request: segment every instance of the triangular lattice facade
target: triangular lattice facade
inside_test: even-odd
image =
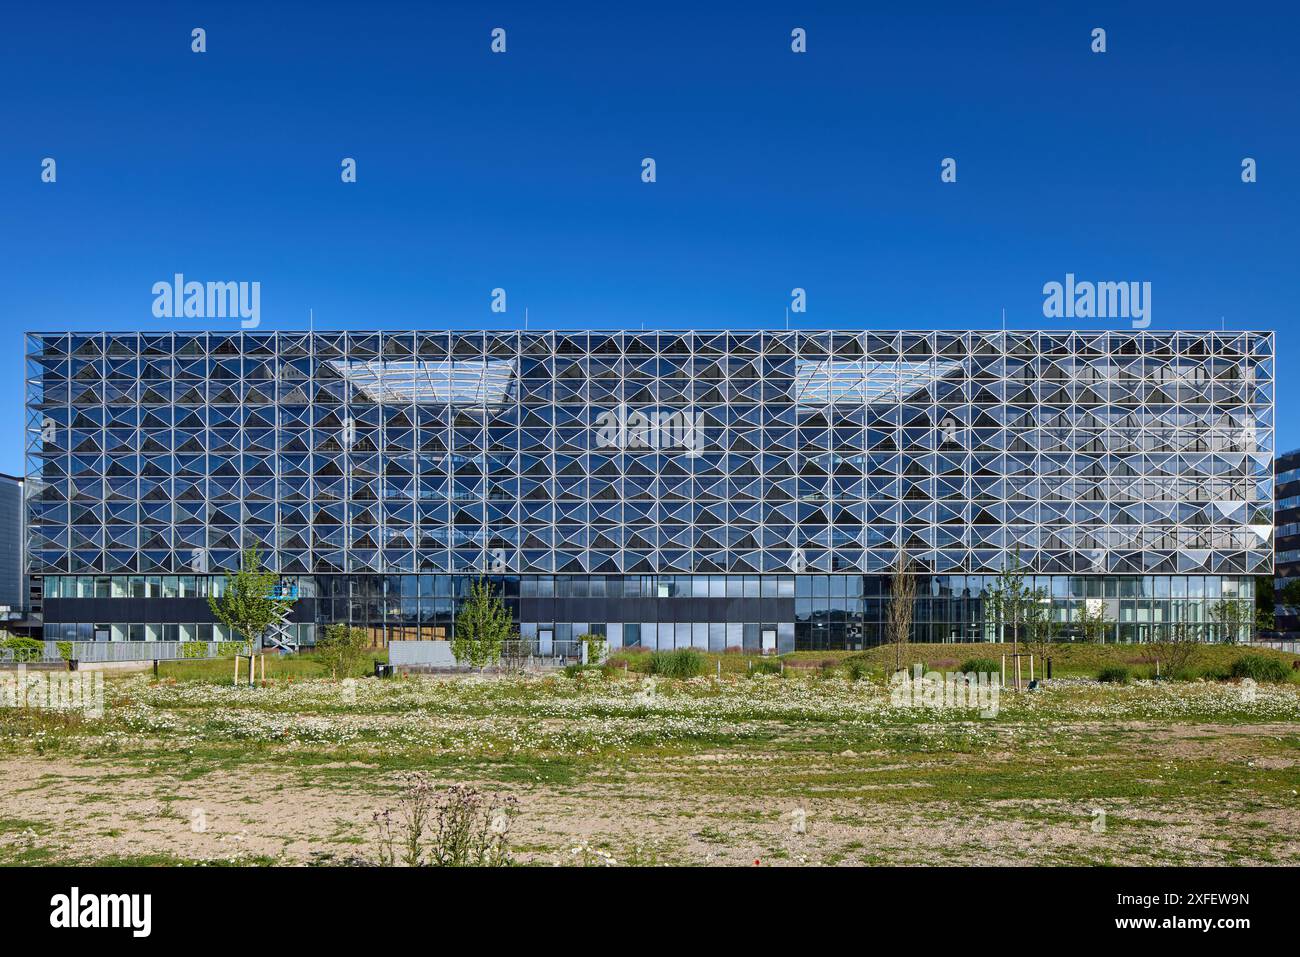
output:
[[[233,568],[242,544],[261,543],[271,566],[285,573],[436,572],[549,573],[886,572],[900,547],[924,568],[939,573],[997,571],[1015,550],[1038,573],[1267,573],[1272,557],[1273,345],[1271,333],[1095,332],[848,332],[29,334],[27,364],[28,556],[33,573],[160,573]]]

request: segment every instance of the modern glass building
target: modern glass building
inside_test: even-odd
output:
[[[859,647],[881,641],[891,569],[901,548],[922,573],[915,613],[916,640],[973,640],[993,636],[981,609],[991,578],[1018,556],[1049,592],[1066,637],[1083,601],[1103,601],[1115,640],[1148,640],[1176,621],[1208,622],[1214,601],[1253,598],[1252,576],[1273,572],[1273,336],[1266,332],[413,332],[28,334],[27,339],[27,568],[40,584],[47,639],[162,640],[216,637],[204,597],[238,564],[241,546],[260,545],[267,564],[300,586],[295,615],[303,641],[334,620],[361,624],[383,641],[449,637],[459,596],[481,575],[501,588],[525,636],[550,649],[587,631],[607,634],[612,645],[768,649]]]
[[[1287,600],[1282,591],[1300,578],[1300,450],[1293,450],[1277,456],[1275,467],[1276,522],[1275,539],[1275,568],[1274,589],[1278,600],[1274,608],[1277,637],[1289,640],[1300,640],[1300,607]]]

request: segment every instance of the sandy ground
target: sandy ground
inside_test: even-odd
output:
[[[735,784],[764,774],[753,756],[717,751],[641,762],[570,787],[550,785],[498,788],[521,802],[511,841],[522,863],[571,863],[585,859],[572,849],[585,843],[608,850],[620,863],[772,864],[901,863],[905,864],[1156,863],[1300,863],[1300,813],[1291,808],[1268,807],[1239,791],[1211,804],[1171,807],[1155,802],[973,801],[927,800],[923,787],[906,803],[882,801],[871,772],[900,767],[878,755],[825,755],[825,770],[841,773],[863,760],[847,798],[841,785],[833,798],[736,797]],[[387,802],[370,789],[396,783],[396,777],[322,788],[274,766],[273,756],[259,771],[215,772],[188,780],[167,774],[123,773],[109,761],[28,756],[0,760],[0,819],[34,822],[31,830],[11,826],[0,834],[0,850],[36,846],[55,850],[60,861],[155,855],[199,861],[229,860],[250,856],[301,865],[318,854],[374,856],[371,813]],[[1293,726],[1181,726],[1146,729],[1153,761],[1216,760],[1250,762],[1250,742],[1260,735],[1295,734]],[[728,782],[727,791],[709,794],[710,779]],[[1269,768],[1295,766],[1290,759],[1271,757]],[[695,786],[685,790],[673,783],[686,775]]]

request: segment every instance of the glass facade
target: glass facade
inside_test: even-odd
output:
[[[1275,533],[1275,572],[1274,585],[1277,598],[1274,609],[1276,637],[1288,640],[1300,640],[1300,606],[1285,600],[1283,590],[1300,578],[1300,449],[1278,455],[1275,465],[1276,526]]]
[[[916,614],[918,640],[982,636],[981,589],[1016,555],[1051,591],[1064,624],[1080,596],[1112,599],[1115,638],[1141,641],[1172,616],[1200,614],[1208,594],[1249,596],[1249,576],[1273,569],[1273,340],[1270,333],[1092,332],[480,332],[31,334],[26,338],[28,570],[46,580],[46,626],[98,624],[157,626],[211,623],[202,589],[238,563],[241,547],[258,544],[269,567],[304,584],[295,618],[305,626],[350,619],[389,639],[449,636],[457,601],[475,575],[497,581],[527,637],[558,642],[601,627],[620,643],[793,648],[850,647],[878,642],[889,573],[900,548],[924,574]]]

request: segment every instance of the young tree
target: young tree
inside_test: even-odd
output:
[[[1025,609],[1025,642],[1029,653],[1041,659],[1043,668],[1042,675],[1046,677],[1046,665],[1051,644],[1057,640],[1061,625],[1056,621],[1049,591],[1044,588],[1031,590],[1028,594],[1029,600]]]
[[[1106,607],[1104,599],[1090,598],[1085,598],[1079,606],[1075,622],[1087,642],[1104,642],[1105,637],[1110,621],[1106,615]]]
[[[1211,620],[1220,626],[1221,636],[1226,643],[1240,643],[1243,629],[1247,631],[1246,639],[1250,638],[1249,630],[1252,623],[1252,616],[1250,612],[1250,602],[1242,599],[1221,599],[1210,606],[1208,614]]]
[[[994,623],[999,640],[1005,641],[1005,629],[1009,624],[1012,630],[1013,655],[1019,654],[1019,639],[1022,625],[1025,621],[1030,607],[1036,603],[1033,597],[1034,592],[1025,582],[1027,568],[1021,563],[1018,548],[1010,565],[1004,566],[985,599],[988,616]]]
[[[270,596],[278,582],[278,574],[262,568],[259,550],[254,546],[243,553],[240,570],[228,580],[225,591],[219,598],[209,595],[208,602],[213,615],[223,624],[245,640],[248,654],[253,655],[255,645],[266,631],[278,618],[277,602]]]
[[[916,576],[910,573],[912,564],[904,549],[900,548],[895,561],[891,581],[891,593],[887,613],[887,634],[894,649],[894,672],[904,668],[903,655],[910,638],[917,587]]]
[[[471,586],[471,593],[457,614],[452,643],[452,651],[456,659],[481,669],[488,664],[499,660],[502,643],[513,639],[515,635],[511,614],[501,599],[493,594],[492,586],[480,579]]]
[[[365,629],[348,625],[344,623],[336,623],[327,627],[322,637],[317,641],[316,650],[322,661],[330,668],[334,677],[348,677],[358,661],[364,656],[370,645],[370,641]]]
[[[1159,663],[1162,676],[1174,678],[1186,677],[1198,652],[1203,639],[1204,625],[1181,620],[1167,624],[1163,639],[1151,643],[1150,652],[1152,659]]]

